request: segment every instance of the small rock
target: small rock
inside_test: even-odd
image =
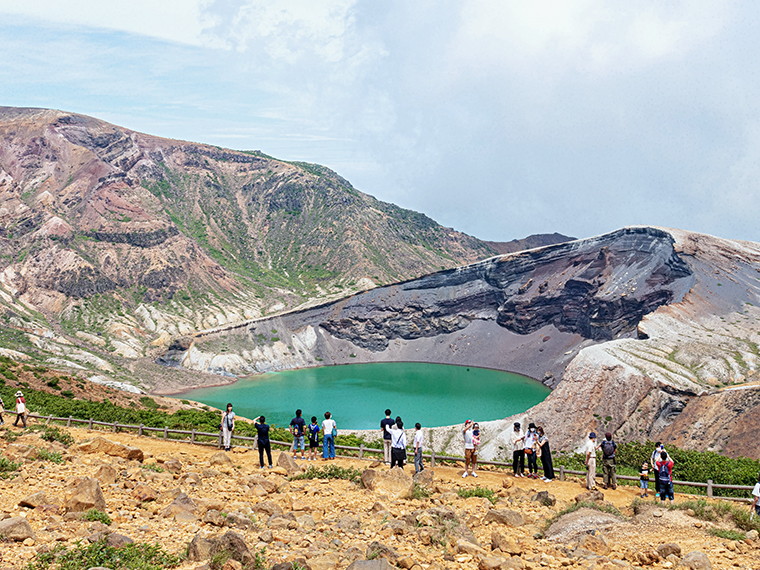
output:
[[[577,547],[583,549],[588,550],[602,556],[606,555],[611,551],[605,539],[601,535],[597,534],[592,535],[590,534],[584,534],[579,541]]]
[[[178,459],[174,458],[170,458],[163,463],[163,467],[172,473],[179,473],[182,469],[183,465]]]
[[[102,485],[109,485],[115,483],[118,479],[118,472],[113,466],[108,464],[104,464],[99,467],[94,474],[94,478],[98,480]]]
[[[109,533],[106,538],[106,544],[111,547],[117,548],[121,548],[129,544],[133,544],[134,540],[124,535],[119,534],[115,533]]]
[[[21,500],[18,504],[21,507],[31,508],[35,508],[41,505],[46,504],[51,504],[53,501],[48,498],[44,491],[40,491],[29,496]]]
[[[654,518],[655,517],[659,518],[663,517],[663,511],[658,509],[659,510],[654,510],[652,514]]]
[[[491,546],[492,550],[499,550],[503,553],[513,555],[521,555],[522,550],[519,544],[511,537],[505,537],[497,532],[492,532],[491,537]]]
[[[84,478],[77,486],[73,494],[65,504],[67,511],[78,512],[83,512],[93,508],[104,511],[106,507],[105,499],[99,481],[93,478]]]
[[[492,509],[487,513],[482,522],[485,524],[492,521],[504,525],[512,527],[518,527],[524,525],[525,523],[523,516],[518,512],[508,509]]]
[[[349,565],[346,570],[394,570],[394,568],[385,558],[378,558],[380,559],[366,560],[356,560]]]
[[[711,562],[705,553],[698,551],[693,551],[686,554],[682,559],[676,568],[681,568],[691,570],[711,570],[712,568]]]
[[[278,467],[281,467],[286,470],[288,476],[292,476],[301,473],[301,469],[296,462],[290,455],[288,452],[280,452],[276,463]]]
[[[221,466],[232,467],[233,464],[232,461],[226,453],[222,452],[217,452],[212,455],[209,459],[210,465],[215,466]]]
[[[27,539],[31,539],[36,540],[36,536],[28,522],[24,517],[11,517],[0,522],[0,534],[6,539],[21,542]]]
[[[667,544],[662,544],[657,547],[657,552],[661,558],[666,559],[671,555],[681,556],[681,548],[678,544],[672,543],[665,543]]]
[[[243,565],[239,561],[232,559],[228,559],[223,565],[221,570],[244,570]]]
[[[758,531],[753,529],[751,530],[746,532],[745,537],[749,540],[754,541],[758,540]]]
[[[271,543],[274,539],[273,534],[271,530],[266,529],[260,533],[258,537],[260,541],[267,543]]]
[[[574,499],[576,503],[585,502],[600,502],[604,501],[604,496],[602,492],[598,490],[593,490],[577,495]]]
[[[154,501],[159,497],[158,492],[151,487],[145,483],[139,483],[132,489],[132,496],[137,500],[141,502],[147,502]]]
[[[413,475],[413,482],[418,485],[426,489],[430,489],[433,485],[434,481],[434,471],[429,468],[421,471]]]
[[[547,491],[541,491],[534,495],[531,499],[531,501],[540,503],[541,505],[550,507],[555,506],[556,502],[556,498]]]
[[[392,548],[385,545],[377,541],[372,541],[367,547],[365,556],[369,559],[374,559],[381,558],[387,560],[394,565],[399,558],[398,552]]]

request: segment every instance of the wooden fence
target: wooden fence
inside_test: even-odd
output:
[[[142,424],[136,425],[102,422],[91,419],[79,419],[71,416],[64,418],[34,414],[28,414],[26,417],[44,420],[46,426],[53,422],[64,422],[67,428],[74,424],[87,424],[87,429],[91,430],[97,426],[109,427],[113,433],[122,430],[136,430],[138,436],[143,436],[147,432],[156,432],[162,435],[167,440],[170,433],[190,437],[182,441],[198,445],[214,445],[220,449],[222,445],[222,437],[221,432],[205,432],[194,430],[173,430],[166,427],[160,428],[146,426]],[[716,489],[752,491],[754,486],[717,484],[710,480],[705,483],[673,480],[674,486],[683,486],[707,489],[705,495],[693,495],[712,498]],[[335,445],[336,452],[340,450],[354,452],[356,455],[337,455],[338,457],[355,458],[366,460],[376,460],[378,457],[366,457],[366,455],[377,454],[382,460],[383,450],[362,445],[358,447],[352,446]],[[437,461],[444,461],[463,462],[463,458],[439,455],[432,451],[428,454],[423,454],[423,459],[429,461],[431,468],[435,467]],[[564,481],[568,475],[586,475],[585,471],[568,470],[561,466],[557,470],[559,474],[559,480]],[[232,434],[231,439],[243,442],[250,442],[249,448],[256,449],[257,438]],[[506,462],[478,460],[478,465],[489,465],[504,468],[511,468],[512,464]],[[293,443],[281,441],[270,440],[272,445],[290,448]],[[640,478],[633,476],[616,475],[618,480],[634,481],[638,482]],[[198,441],[197,437],[208,437],[216,439],[216,443]],[[749,501],[749,499],[734,497],[718,497],[725,500],[742,501]],[[16,414],[12,410],[5,413]],[[595,477],[603,477],[598,472]]]

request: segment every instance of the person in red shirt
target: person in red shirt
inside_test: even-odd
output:
[[[21,391],[17,391],[15,395],[16,399],[16,410],[17,416],[14,422],[13,426],[18,426],[18,421],[21,420],[24,428],[26,428],[26,414],[25,399]]]
[[[674,463],[669,457],[666,451],[662,451],[660,454],[660,458],[655,462],[656,476],[659,484],[661,501],[664,502],[667,495],[672,505],[674,498],[672,472]]]

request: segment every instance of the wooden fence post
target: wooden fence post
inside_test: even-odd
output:
[[[434,468],[435,468],[435,451],[433,450],[431,450],[431,469]]]
[[[194,444],[195,444],[196,438],[196,431],[195,427],[192,431],[191,438],[191,443]]]
[[[709,498],[713,498],[713,480],[708,478],[707,483],[707,497]]]
[[[69,416],[67,422],[66,427],[70,427],[71,426],[72,416]]]
[[[165,426],[164,431],[164,440],[168,439],[168,428],[169,427]]]
[[[564,466],[560,466],[559,469],[560,476],[559,477],[560,481],[565,481],[565,470]]]
[[[142,436],[143,434],[143,432],[144,424],[140,424],[138,430],[138,436]]]
[[[88,430],[92,430],[93,426],[93,418],[90,418],[89,421],[88,426]]]
[[[52,415],[48,415],[50,416],[48,417],[45,425],[49,425],[53,417]]]
[[[113,425],[112,432],[115,433],[116,433],[117,429],[117,422],[115,421]]]
[[[364,444],[360,444],[359,455],[359,459],[362,459],[364,455]]]

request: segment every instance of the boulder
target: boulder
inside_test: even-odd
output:
[[[232,461],[226,453],[222,452],[217,452],[212,455],[209,459],[209,464],[213,466],[221,466],[232,467]]]
[[[368,559],[385,559],[392,564],[395,564],[399,558],[399,554],[396,550],[377,541],[372,541],[367,547],[365,555]]]
[[[99,467],[94,474],[94,478],[98,480],[102,485],[109,485],[115,483],[118,479],[118,473],[116,469],[112,466],[108,464],[104,464]]]
[[[134,540],[124,535],[116,533],[109,533],[106,537],[106,545],[112,547],[117,548],[121,548],[129,544],[133,544]]]
[[[178,459],[174,458],[170,458],[163,463],[163,467],[172,473],[179,473],[182,469],[183,465]]]
[[[413,478],[408,475],[399,467],[392,468],[394,469],[377,471],[370,469],[365,470],[361,476],[362,483],[365,488],[389,499],[402,499],[411,498],[414,488]]]
[[[758,540],[759,534],[757,530],[752,529],[746,532],[746,539],[753,541]]]
[[[21,507],[31,508],[35,508],[41,505],[48,504],[52,504],[54,501],[48,498],[44,491],[40,491],[29,496],[19,501],[18,505]]]
[[[346,570],[395,570],[387,560],[383,558],[368,560],[356,560],[349,565]]]
[[[224,526],[226,519],[222,517],[219,511],[214,509],[210,509],[203,515],[202,522],[210,524],[215,526],[220,527]]]
[[[24,517],[11,517],[0,522],[0,536],[3,536],[7,540],[11,540],[19,542],[29,539],[36,540],[36,536],[28,522]]]
[[[253,566],[255,562],[255,558],[249,549],[243,537],[239,534],[233,531],[229,531],[224,534],[213,539],[210,551],[210,558],[223,551],[225,551],[229,554],[231,559],[235,560],[242,563],[244,567]]]
[[[252,488],[256,486],[263,488],[266,492],[271,494],[277,492],[278,484],[271,480],[263,477],[257,476],[252,476],[248,478],[247,483]]]
[[[544,506],[551,507],[556,506],[556,498],[546,490],[539,492],[531,498],[531,501],[536,502]]]
[[[137,447],[128,446],[108,440],[98,435],[92,441],[77,445],[74,449],[82,453],[103,453],[110,456],[121,457],[125,459],[142,462],[144,458],[144,452]]]
[[[500,570],[503,568],[509,568],[504,564],[509,560],[502,557],[490,555],[481,555],[478,560],[478,570]]]
[[[93,508],[104,512],[106,506],[105,499],[99,481],[93,478],[84,478],[77,486],[74,492],[65,505],[67,511],[72,512],[82,512]]]
[[[298,465],[288,452],[280,452],[276,462],[276,466],[283,468],[287,472],[288,476],[293,476],[298,474],[302,472],[301,468]]]
[[[423,469],[423,470],[413,475],[413,482],[418,485],[424,488],[428,489],[432,487],[434,480],[434,471],[431,469]]]
[[[245,529],[250,529],[253,525],[253,521],[247,516],[239,512],[234,511],[227,514],[225,521],[225,526],[234,528]]]
[[[132,496],[137,500],[141,502],[147,502],[154,501],[159,497],[158,492],[151,487],[145,483],[138,483],[132,490]]]
[[[575,497],[575,503],[588,502],[600,502],[604,501],[604,496],[602,492],[598,490],[594,490],[592,491],[588,491],[580,494]]]
[[[275,503],[271,501],[260,501],[252,506],[253,512],[265,514],[269,516],[282,514],[282,510],[280,506]]]
[[[193,500],[185,493],[180,493],[171,503],[160,512],[160,516],[166,518],[171,517],[175,517],[184,513],[190,513],[195,514],[197,506]]]
[[[194,536],[188,547],[188,559],[192,561],[201,561],[209,559],[211,556],[211,549],[213,545],[213,539],[208,537],[205,534],[199,533]]]
[[[220,570],[244,570],[243,565],[239,562],[233,559],[228,559],[224,564]]]
[[[600,534],[585,534],[580,539],[576,547],[587,550],[602,556],[609,555],[610,549],[605,539]]]
[[[492,509],[487,513],[482,522],[485,524],[492,521],[504,525],[512,527],[518,527],[524,525],[525,521],[520,513],[509,509]]]
[[[185,485],[198,485],[202,482],[202,478],[200,474],[193,472],[189,472],[182,475],[179,479],[179,483]]]
[[[680,557],[681,553],[681,548],[678,544],[672,543],[666,543],[658,546],[656,550],[661,558],[665,559],[672,554]]]
[[[458,539],[456,542],[456,550],[458,553],[469,554],[473,556],[479,556],[477,555],[487,556],[488,552],[476,544],[468,540],[462,539]]]
[[[691,570],[711,570],[712,566],[710,561],[706,554],[700,551],[693,551],[686,554],[682,559],[676,568],[679,568]]]
[[[334,570],[338,565],[340,559],[336,553],[328,552],[328,553],[309,559],[309,565],[312,570]]]
[[[491,535],[491,546],[492,550],[500,550],[502,553],[512,555],[520,555],[522,552],[522,548],[513,538],[504,536],[499,533],[494,531]]]

